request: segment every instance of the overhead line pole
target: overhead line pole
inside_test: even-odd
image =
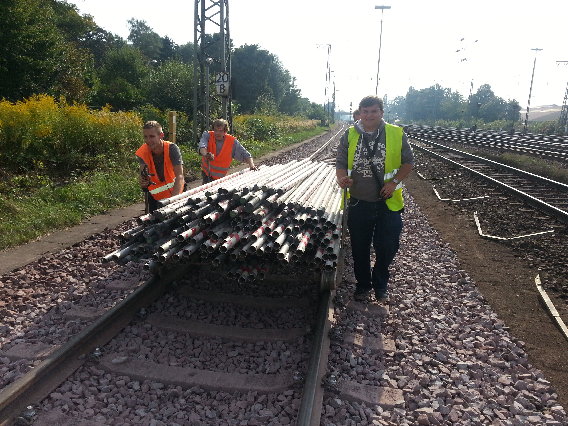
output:
[[[525,118],[523,133],[527,133],[528,120],[530,107],[530,103],[532,91],[534,76],[536,64],[537,54],[538,52],[544,50],[540,48],[532,48],[531,50],[535,51],[535,58],[534,58],[532,74],[529,93],[528,102]]]
[[[229,127],[232,128],[231,93],[231,50],[229,26],[229,0],[194,0],[194,82],[193,105],[193,136],[197,142],[203,131],[209,130],[210,126],[211,115],[225,118],[229,123]],[[215,85],[218,91],[211,93],[212,81],[210,74],[215,75]]]
[[[382,42],[383,22],[383,18],[384,10],[387,9],[391,9],[391,6],[380,5],[376,5],[374,9],[380,9],[381,11],[380,31],[379,48],[379,52],[377,68],[376,82],[376,86],[375,95],[378,96],[379,73],[380,69],[381,52]]]

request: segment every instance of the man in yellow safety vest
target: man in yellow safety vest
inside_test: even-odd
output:
[[[372,288],[377,300],[383,302],[388,300],[388,291],[389,267],[399,247],[399,240],[402,229],[402,220],[401,215],[404,205],[402,194],[402,180],[408,176],[413,166],[413,154],[402,128],[386,123],[383,119],[384,109],[382,99],[375,96],[366,96],[359,104],[360,119],[343,134],[337,151],[336,162],[336,177],[340,188],[348,188],[348,226],[350,234],[355,277],[357,281],[354,298],[360,301],[366,301]],[[371,271],[370,258],[371,243],[374,247],[376,258],[375,263]]]

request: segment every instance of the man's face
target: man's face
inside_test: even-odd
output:
[[[143,134],[145,143],[146,143],[154,154],[160,154],[163,150],[163,145],[161,139],[164,134],[160,132],[155,128],[150,128],[148,129],[143,129]]]
[[[379,105],[375,104],[367,107],[360,107],[360,119],[364,129],[367,131],[373,131],[378,129],[380,124],[383,117],[383,112],[380,108]]]
[[[213,127],[213,129],[216,141],[222,141],[224,138],[226,133],[225,130],[224,125],[218,125]]]

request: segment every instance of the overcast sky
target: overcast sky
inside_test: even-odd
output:
[[[331,45],[329,59],[336,90],[336,102],[339,109],[349,110],[351,101],[355,107],[364,95],[375,94],[381,20],[382,14],[383,26],[378,95],[393,99],[397,96],[404,96],[410,86],[420,90],[437,83],[468,96],[471,80],[475,90],[482,84],[490,84],[496,95],[506,99],[516,99],[524,110],[527,104],[535,54],[537,58],[530,107],[554,104],[562,105],[568,79],[568,63],[558,65],[556,61],[568,61],[568,45],[566,33],[566,20],[568,16],[568,0],[383,0],[229,0],[229,17],[230,35],[236,47],[246,44],[256,44],[276,55],[294,78],[302,95],[317,103],[325,102],[325,80],[328,51],[327,45]],[[178,44],[193,42],[194,0],[68,0],[76,5],[81,13],[92,15],[99,26],[125,38],[129,35],[128,18],[143,20],[161,36],[168,36]],[[374,10],[376,5],[392,6],[387,11]],[[544,49],[537,53],[532,48]]]

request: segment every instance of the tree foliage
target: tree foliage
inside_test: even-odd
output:
[[[76,6],[64,0],[1,0],[0,6],[0,97],[15,102],[41,93],[64,99],[69,103],[79,102],[98,107],[108,105],[113,110],[154,109],[183,111],[190,119],[193,115],[193,88],[195,47],[191,42],[180,46],[168,37],[159,35],[144,21],[133,18],[128,21],[130,28],[128,42],[98,26],[92,16],[79,14]],[[242,113],[283,114],[300,116],[324,121],[327,116],[323,106],[304,98],[293,77],[284,67],[276,55],[255,45],[245,45],[232,49],[231,79],[233,110]],[[520,105],[514,100],[506,101],[495,94],[488,84],[483,85],[466,100],[457,92],[437,84],[424,89],[409,88],[405,96],[398,97],[385,105],[387,118],[411,121],[434,122],[440,120],[467,122],[503,120],[516,121],[519,117]],[[199,47],[207,57],[220,58],[222,45],[219,33],[204,35]],[[218,59],[209,66],[210,78],[223,69]],[[218,113],[218,104],[210,105],[211,115]],[[336,108],[332,102],[324,107],[331,112]]]
[[[191,102],[193,94],[193,67],[178,61],[170,60],[152,69],[147,78],[145,85],[146,93],[146,97],[151,104],[162,110],[166,110],[170,109],[190,113],[192,110]]]
[[[138,49],[127,45],[121,47],[109,50],[105,56],[102,66],[99,71],[99,75],[100,83],[99,90],[94,98],[94,103],[99,106],[110,105],[112,108],[120,110],[131,110],[137,106],[143,104],[145,101],[142,84],[149,72],[146,60]]]
[[[491,122],[501,120],[515,121],[519,119],[520,106],[516,100],[507,101],[495,95],[490,85],[484,84],[466,100],[458,93],[437,84],[427,88],[418,90],[410,87],[405,97],[398,97],[384,107],[391,116],[407,122],[426,122],[433,123],[440,120],[451,121],[474,122],[478,120],[485,122]]]
[[[284,68],[276,56],[265,50],[261,49],[256,45],[245,45],[235,49],[232,58],[232,72],[233,98],[240,106],[243,113],[251,113],[264,108],[271,102],[277,109],[287,95],[294,96],[291,75]]]
[[[40,0],[5,0],[0,3],[0,20],[2,27],[0,34],[0,95],[9,100],[18,100],[29,96],[35,93],[50,92],[53,82],[57,77],[63,53],[64,38],[56,25],[53,8]]]

